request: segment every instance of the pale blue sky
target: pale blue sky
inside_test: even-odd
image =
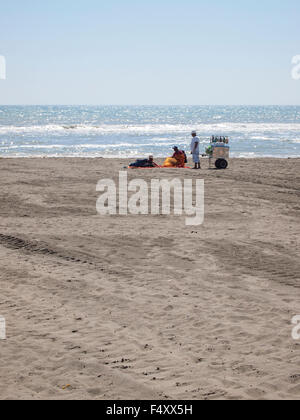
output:
[[[184,0],[53,0],[49,1],[33,0],[11,0],[1,2],[0,17],[0,55],[5,55],[7,62],[7,81],[0,80],[0,104],[296,104],[300,104],[300,82],[291,79],[292,57],[300,53],[300,0]]]

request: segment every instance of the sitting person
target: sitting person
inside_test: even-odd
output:
[[[186,159],[186,155],[184,151],[179,150],[177,146],[173,147],[174,153],[172,157],[174,159],[177,161],[176,167],[183,168],[185,167]]]

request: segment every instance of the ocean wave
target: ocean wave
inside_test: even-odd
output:
[[[19,126],[0,126],[0,135],[63,135],[76,134],[107,135],[111,134],[118,135],[126,134],[145,135],[175,134],[188,135],[192,129],[197,129],[200,135],[204,135],[237,133],[243,134],[254,133],[258,133],[256,137],[263,138],[258,136],[261,133],[276,133],[280,134],[299,133],[300,129],[300,123],[296,123],[292,124],[288,123],[249,123],[245,124],[239,123],[226,123],[207,124],[202,124],[197,127],[184,124],[163,124],[117,125],[59,125],[55,124],[49,125]]]
[[[5,144],[0,145],[0,150],[6,150],[11,149],[9,150],[24,149],[31,149],[35,150],[42,149],[48,150],[55,149],[104,149],[109,150],[109,149],[132,148],[137,148],[141,149],[144,147],[153,147],[170,146],[174,143],[169,141],[170,142],[160,143],[153,142],[151,143],[131,143],[109,144],[81,144],[73,145],[75,144],[70,145],[66,144],[49,144],[51,145],[43,144],[9,144],[5,145]]]
[[[19,152],[6,154],[1,158],[94,158],[117,159],[128,159],[145,158],[149,156],[149,154],[139,152],[135,150],[130,152],[129,151],[116,153],[107,153],[103,154],[99,153],[82,152],[68,152],[63,154],[59,153],[36,153],[32,154]],[[246,159],[265,158],[272,158],[285,159],[289,158],[298,159],[300,158],[300,154],[296,154],[292,156],[288,154],[283,153],[274,155],[270,153],[266,153],[240,152],[231,152],[231,158],[242,158]],[[165,158],[166,156],[162,154],[158,154],[154,157],[159,158]]]

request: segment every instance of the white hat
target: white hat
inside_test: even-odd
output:
[[[197,133],[194,129],[194,132],[193,130],[191,134],[193,135],[197,135]]]

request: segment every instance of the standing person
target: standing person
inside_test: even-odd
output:
[[[191,147],[191,153],[193,156],[193,161],[195,165],[196,166],[192,169],[201,169],[200,160],[200,141],[198,137],[197,136],[197,132],[195,131],[194,130],[191,134],[193,138],[192,140]]]

